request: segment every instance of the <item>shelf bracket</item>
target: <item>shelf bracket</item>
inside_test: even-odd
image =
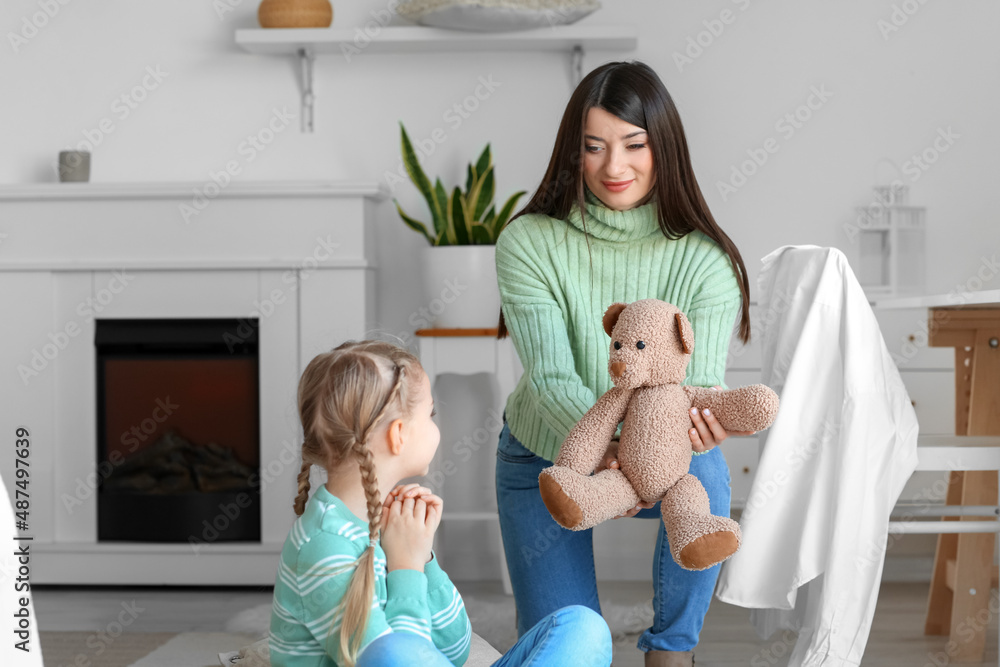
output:
[[[570,59],[572,86],[575,89],[582,79],[583,75],[582,69],[584,53],[583,45],[575,44],[570,55]]]
[[[300,63],[302,92],[301,105],[301,132],[306,133],[312,133],[314,129],[313,109],[315,97],[313,91],[313,67],[315,56],[312,50],[304,48],[298,48],[298,55]]]

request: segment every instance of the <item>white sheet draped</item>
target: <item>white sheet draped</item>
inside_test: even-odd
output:
[[[742,520],[743,543],[739,552],[723,565],[715,596],[722,601],[753,609],[751,620],[762,639],[783,628],[799,632],[788,667],[832,667],[860,665],[874,612],[884,560],[890,512],[917,462],[917,417],[862,289],[840,250],[810,246],[784,246],[765,257],[758,281],[763,357],[761,381],[779,393],[781,404],[777,418],[768,431]]]

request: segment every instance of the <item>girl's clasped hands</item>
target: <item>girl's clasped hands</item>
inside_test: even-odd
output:
[[[384,501],[381,519],[381,545],[386,554],[387,570],[408,569],[423,571],[425,564],[431,560],[434,534],[440,522],[443,504],[442,499],[427,488],[415,483],[394,486]]]

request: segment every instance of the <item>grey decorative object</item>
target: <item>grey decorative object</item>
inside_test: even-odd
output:
[[[59,154],[59,180],[62,182],[88,182],[90,173],[90,153],[86,151],[61,151]]]
[[[448,29],[493,32],[523,30],[571,24],[600,8],[598,0],[409,0],[398,6],[397,11],[403,17],[421,25]]]

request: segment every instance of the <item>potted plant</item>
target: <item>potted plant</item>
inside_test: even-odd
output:
[[[439,177],[432,186],[420,165],[404,126],[400,123],[403,162],[410,178],[427,202],[431,216],[431,224],[426,224],[406,214],[394,198],[397,210],[406,225],[424,236],[429,243],[422,257],[426,302],[427,326],[434,328],[490,328],[495,326],[500,303],[495,266],[495,243],[498,235],[508,221],[518,201],[525,191],[519,191],[510,196],[497,213],[493,202],[495,191],[494,169],[488,143],[474,165],[469,162],[464,192],[456,185],[449,196]]]

